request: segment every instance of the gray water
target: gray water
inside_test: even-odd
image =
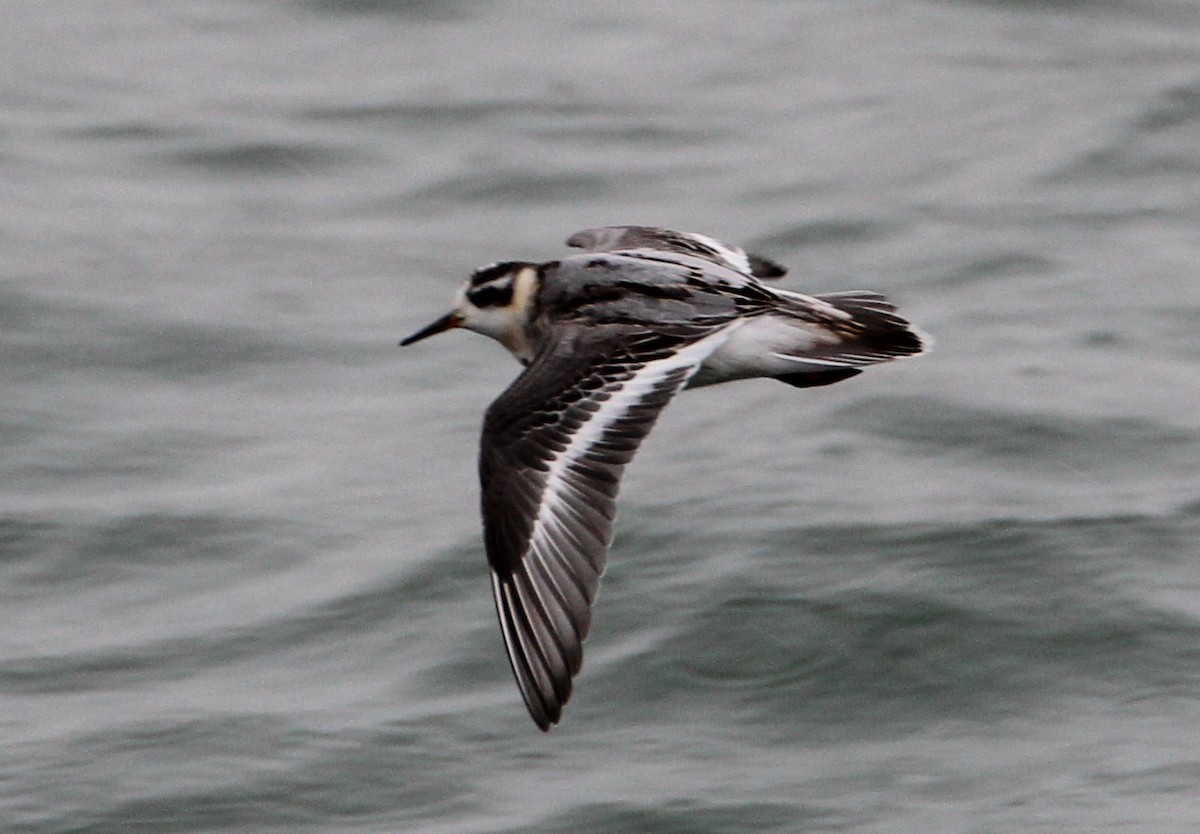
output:
[[[916,2],[583,3],[368,0],[36,3],[4,3],[0,165],[0,830],[16,832],[1196,832],[1200,816],[1200,3],[1163,0]],[[469,269],[498,259],[555,257],[577,228],[638,222],[699,231],[751,247],[791,267],[786,286],[811,291],[878,289],[938,340],[934,353],[809,392],[761,380],[686,393],[668,410],[626,477],[613,552],[576,693],[559,728],[543,736],[527,718],[503,656],[479,537],[474,459],[481,412],[519,369],[497,344],[461,331],[400,351],[397,340],[443,312]]]

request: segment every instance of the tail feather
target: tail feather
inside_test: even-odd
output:
[[[815,296],[850,318],[826,323],[837,338],[807,349],[797,355],[774,354],[795,366],[796,371],[776,376],[780,380],[797,387],[812,387],[836,383],[859,373],[862,367],[925,353],[931,340],[896,313],[896,307],[880,294],[866,291],[851,291]]]
[[[838,347],[863,361],[850,364],[866,364],[925,353],[929,346],[929,338],[896,313],[896,307],[880,294],[867,291],[851,291],[816,296],[821,300],[852,317],[852,322],[843,335],[844,341]]]

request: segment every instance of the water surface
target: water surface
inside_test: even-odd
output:
[[[1200,480],[1200,292],[1200,10],[1194,2],[613,3],[341,1],[152,4],[107,0],[72,9],[16,2],[6,14],[0,282],[0,818],[11,832],[1098,832],[1192,832],[1200,822]],[[614,222],[693,229],[747,245],[789,265],[791,288],[882,290],[938,341],[934,354],[808,392],[760,380],[688,393],[667,412],[630,471],[585,666],[562,726],[543,736],[525,716],[497,634],[476,517],[475,446],[481,411],[519,369],[495,343],[457,332],[400,352],[395,341],[443,312],[468,270],[498,259],[555,257],[572,231]]]

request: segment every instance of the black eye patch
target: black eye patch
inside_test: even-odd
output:
[[[478,287],[491,281],[514,272],[516,268],[520,266],[520,262],[512,261],[505,261],[488,266],[475,271],[471,278],[471,286]]]
[[[493,284],[471,289],[467,294],[468,300],[478,308],[507,306],[512,300],[512,284],[497,285]]]

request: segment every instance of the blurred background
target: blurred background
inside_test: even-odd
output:
[[[3,3],[0,129],[0,830],[16,832],[1194,832],[1200,824],[1200,289],[1200,4],[1173,0],[573,3],[445,0],[101,0],[73,3]],[[552,259],[579,228],[619,223],[666,225],[742,244],[791,267],[785,286],[810,292],[877,289],[938,340],[935,352],[814,391],[758,380],[683,394],[631,466],[583,672],[561,726],[543,736],[526,717],[497,632],[479,531],[475,458],[481,412],[520,369],[497,344],[461,331],[400,351],[396,341],[445,311],[469,270],[499,259]]]

